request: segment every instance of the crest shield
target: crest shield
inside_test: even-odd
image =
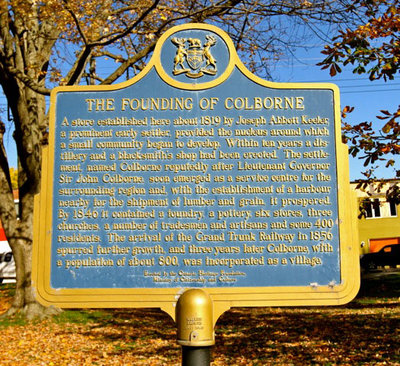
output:
[[[194,70],[195,70],[199,69],[204,60],[204,53],[202,49],[191,49],[187,50],[187,62],[190,67]]]
[[[211,35],[206,35],[206,42],[202,45],[201,39],[195,38],[179,38],[175,37],[170,40],[178,47],[174,58],[174,67],[172,73],[175,75],[185,74],[188,78],[200,78],[205,74],[212,75],[216,75],[217,71],[216,62],[217,62],[211,53],[210,48],[216,44],[216,38]]]

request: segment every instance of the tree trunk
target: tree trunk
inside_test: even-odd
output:
[[[41,155],[42,145],[47,143],[47,132],[48,124],[46,110],[45,96],[39,93],[37,88],[44,88],[47,71],[53,48],[60,32],[56,23],[41,13],[43,5],[32,1],[27,1],[24,6],[5,2],[0,4],[0,38],[2,42],[2,48],[0,52],[0,83],[8,102],[8,107],[11,112],[15,128],[14,137],[18,154],[19,218],[15,208],[7,158],[3,144],[4,124],[0,130],[0,216],[5,232],[16,262],[16,292],[12,306],[7,315],[23,310],[28,318],[46,315],[48,310],[36,301],[31,282],[32,260],[33,224],[33,208],[34,196],[40,191],[41,163]],[[37,89],[32,88],[33,84]]]
[[[11,315],[18,311],[23,310],[27,318],[30,319],[37,317],[43,317],[45,314],[45,308],[36,301],[34,295],[31,283],[31,271],[32,267],[31,263],[32,253],[32,243],[24,238],[9,240],[12,247],[17,269],[17,278],[15,295],[13,301],[12,306],[6,314]]]
[[[33,214],[33,202],[34,196],[33,194],[22,190],[20,198],[20,206],[23,207],[20,219],[14,221],[14,225],[8,224],[9,228],[5,227],[6,234],[8,234],[8,240],[13,253],[16,265],[16,289],[15,294],[11,308],[6,312],[4,316],[11,316],[18,312],[22,312],[28,319],[41,318],[55,313],[55,309],[45,307],[39,304],[36,300],[32,286],[31,276],[32,272],[32,252]],[[13,220],[9,218],[8,220],[9,224]],[[13,210],[15,210],[13,202]]]
[[[0,219],[2,220],[6,236],[14,255],[16,266],[16,291],[12,306],[5,315],[9,316],[21,311],[30,319],[45,316],[53,311],[41,305],[36,301],[31,281],[32,262],[33,226],[34,204],[34,196],[40,191],[41,161],[41,154],[42,146],[46,137],[46,128],[47,122],[45,113],[46,109],[44,97],[21,85],[18,81],[14,79],[14,85],[8,85],[7,91],[14,92],[13,98],[9,98],[9,105],[13,113],[15,128],[14,139],[15,137],[18,153],[19,218],[17,218],[11,185],[7,178],[8,164],[4,149],[2,149],[0,161],[5,162],[1,167],[0,180],[0,198],[2,202],[0,209]]]

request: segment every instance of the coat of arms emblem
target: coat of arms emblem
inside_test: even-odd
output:
[[[175,54],[174,62],[173,75],[186,74],[187,77],[194,78],[199,78],[205,74],[212,75],[216,75],[217,71],[216,61],[211,53],[210,48],[217,43],[216,37],[209,35],[205,35],[206,41],[202,46],[201,40],[197,38],[172,38],[171,40],[177,47],[176,56]]]

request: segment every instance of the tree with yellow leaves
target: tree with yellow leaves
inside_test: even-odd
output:
[[[16,169],[11,167],[10,170],[10,174],[11,182],[13,190],[17,190],[18,188],[18,170]]]
[[[128,0],[0,0],[0,81],[15,128],[14,136],[18,154],[19,220],[14,206],[11,181],[5,149],[0,149],[0,217],[15,258],[17,270],[16,294],[9,314],[24,308],[28,317],[44,314],[46,310],[36,302],[31,285],[31,261],[33,222],[33,201],[40,188],[42,147],[47,144],[48,122],[46,100],[52,87],[59,85],[98,84],[110,84],[133,76],[141,70],[148,60],[160,36],[172,26],[189,22],[206,22],[219,26],[228,32],[234,41],[238,52],[251,68],[263,76],[268,76],[273,61],[292,47],[298,47],[311,32],[323,36],[318,27],[323,24],[344,24],[352,19],[349,1],[316,0],[312,1],[297,0],[289,1],[197,0]]]

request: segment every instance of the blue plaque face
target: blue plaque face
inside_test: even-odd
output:
[[[54,92],[52,102],[52,135],[48,164],[50,175],[44,188],[49,198],[52,213],[43,220],[52,227],[44,235],[48,280],[46,292],[93,289],[155,289],[204,288],[244,292],[275,288],[296,294],[294,288],[309,289],[310,294],[315,288],[333,289],[343,284],[343,200],[338,187],[346,181],[342,166],[337,162],[344,157],[339,132],[337,89],[331,85],[272,84],[255,77],[238,60],[230,40],[217,29],[207,26],[186,27],[168,32],[158,46],[153,60],[143,72],[131,82],[112,87],[60,88]]]

